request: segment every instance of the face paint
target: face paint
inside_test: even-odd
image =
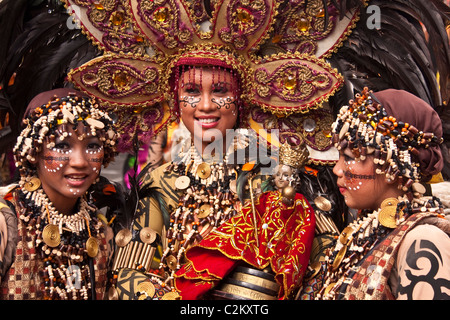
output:
[[[180,97],[180,105],[184,107],[188,107],[188,106],[192,108],[196,108],[199,103],[200,103],[201,99],[202,98],[199,98],[191,96],[184,96]]]
[[[38,176],[42,183],[44,189],[51,199],[72,199],[82,196],[87,190],[96,180],[99,176],[105,153],[103,144],[98,137],[86,134],[83,139],[79,139],[80,135],[84,135],[86,130],[79,125],[77,132],[71,126],[67,126],[67,135],[57,137],[52,145],[44,144],[42,152],[39,156],[40,160],[37,162],[38,168]]]
[[[103,146],[97,147],[94,146],[86,150],[86,154],[88,154],[88,161],[90,162],[94,172],[99,173],[103,162],[104,158]]]
[[[44,168],[49,172],[53,172],[54,173],[61,169],[69,160],[70,159],[68,155],[73,151],[69,150],[66,150],[59,148],[54,148],[50,149],[45,149],[43,155],[44,164]]]
[[[236,108],[235,99],[232,97],[221,98],[223,97],[219,98],[213,98],[212,97],[211,102],[217,106],[217,109],[225,108],[226,109],[230,109],[232,106],[234,114],[236,111]]]
[[[364,182],[364,181],[371,180],[375,180],[375,175],[373,174],[361,174],[360,170],[356,169],[355,166],[356,164],[360,163],[360,161],[350,160],[348,161],[344,161],[344,163],[345,167],[343,171],[344,177],[344,186],[350,190],[354,190],[355,191],[360,189]]]
[[[186,70],[180,74],[178,92],[178,96],[181,114],[181,119],[187,130],[190,132],[193,139],[202,144],[205,149],[211,142],[219,140],[218,137],[222,138],[224,142],[228,129],[233,129],[237,120],[237,96],[233,89],[236,86],[237,78],[231,76],[230,72],[216,69],[199,67]]]

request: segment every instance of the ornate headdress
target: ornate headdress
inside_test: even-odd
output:
[[[105,52],[104,56],[97,58],[70,72],[69,78],[78,88],[101,101],[102,105],[117,112],[119,116],[118,125],[123,131],[123,138],[131,137],[135,132],[140,137],[150,133],[155,134],[178,116],[178,112],[172,84],[176,74],[177,67],[181,65],[209,65],[231,69],[233,73],[239,76],[241,92],[240,99],[247,106],[256,106],[267,112],[281,117],[296,113],[304,113],[320,107],[342,85],[343,79],[323,58],[329,56],[342,42],[349,33],[357,18],[357,9],[344,19],[339,19],[338,9],[332,5],[324,7],[322,1],[291,1],[286,5],[285,1],[263,0],[248,1],[224,0],[215,1],[159,0],[87,0],[65,0],[67,7],[76,17],[87,36]],[[278,11],[284,11],[280,19]]]
[[[74,90],[62,89],[56,89],[51,91],[45,92],[35,97],[30,103],[26,116],[23,121],[25,127],[22,131],[13,150],[16,163],[16,166],[19,170],[21,177],[28,177],[32,176],[35,170],[34,166],[30,163],[34,161],[37,154],[41,151],[44,144],[49,148],[53,148],[55,145],[56,138],[64,139],[67,134],[67,126],[73,126],[80,122],[84,123],[86,132],[80,133],[80,139],[89,134],[98,136],[104,147],[104,154],[103,165],[106,167],[114,158],[116,154],[116,146],[117,134],[112,121],[108,114],[98,108],[98,104],[94,103],[91,99]],[[45,100],[48,101],[42,105],[39,103]]]
[[[339,151],[348,148],[353,152],[356,160],[365,160],[367,155],[373,154],[373,160],[376,165],[376,174],[385,174],[388,183],[398,182],[405,192],[415,182],[421,182],[425,170],[420,168],[419,152],[423,149],[427,149],[439,145],[443,141],[442,137],[436,136],[434,132],[424,132],[402,119],[397,119],[386,112],[386,108],[379,103],[368,88],[364,88],[363,92],[356,94],[354,99],[349,101],[349,105],[341,108],[336,121],[333,125],[333,140]],[[416,113],[415,107],[425,109],[425,105],[420,105],[420,99],[404,91],[403,101],[412,96],[413,101],[405,103],[407,109],[402,112]],[[424,114],[418,117],[426,117],[426,112],[433,113],[433,109],[428,106],[429,110],[424,110]],[[437,117],[436,129],[440,126],[440,121]],[[397,108],[405,108],[405,106],[396,105]]]

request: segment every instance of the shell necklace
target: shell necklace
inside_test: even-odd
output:
[[[166,235],[167,247],[161,259],[160,270],[168,267],[172,273],[166,281],[170,281],[177,270],[181,268],[183,261],[184,253],[188,247],[200,241],[208,234],[237,213],[234,205],[238,200],[235,186],[237,175],[235,169],[227,166],[227,155],[221,163],[205,163],[193,145],[191,151],[191,159],[187,165],[183,163],[173,163],[167,167],[167,172],[174,172],[179,176],[175,182],[175,187],[183,192],[176,209],[170,214],[170,224]]]
[[[90,280],[90,272],[88,262],[88,257],[93,258],[97,256],[99,249],[98,239],[102,228],[101,222],[96,219],[94,214],[96,210],[88,204],[84,197],[80,197],[79,211],[72,215],[66,215],[59,213],[50,201],[42,188],[38,178],[24,179],[20,182],[21,188],[19,193],[18,206],[19,219],[24,222],[31,244],[42,251],[44,264],[43,277],[45,289],[44,294],[44,299],[88,299],[91,285]]]

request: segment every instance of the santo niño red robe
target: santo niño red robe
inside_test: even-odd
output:
[[[297,193],[293,205],[289,207],[282,203],[280,191],[270,191],[262,194],[255,203],[258,232],[259,248],[256,242],[254,230],[252,207],[250,203],[243,207],[242,212],[232,218],[213,231],[199,243],[186,251],[186,257],[188,261],[175,275],[175,285],[183,299],[188,300],[198,299],[215,285],[243,261],[257,268],[262,269],[270,265],[275,274],[276,281],[280,284],[279,299],[286,298],[301,282],[307,268],[315,229],[315,219],[313,209],[303,195]]]

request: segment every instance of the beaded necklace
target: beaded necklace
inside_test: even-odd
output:
[[[438,212],[442,210],[442,205],[439,199],[435,197],[427,197],[413,198],[411,202],[407,200],[407,196],[397,198],[389,198],[383,201],[379,209],[362,216],[347,226],[340,234],[334,247],[329,249],[325,258],[325,265],[321,267],[325,269],[325,278],[323,286],[315,298],[317,300],[332,300],[336,299],[341,287],[346,281],[351,272],[358,270],[358,265],[372,249],[394,229],[407,219],[405,218],[412,214],[428,212]]]
[[[237,213],[235,205],[238,201],[236,190],[236,184],[237,172],[235,167],[228,166],[228,156],[224,157],[223,161],[216,163],[204,162],[194,146],[190,148],[190,161],[170,164],[166,171],[175,173],[179,176],[175,182],[175,187],[183,192],[176,209],[170,214],[170,224],[166,236],[168,244],[161,259],[160,269],[170,268],[170,275],[166,282],[172,280],[175,273],[183,263],[184,253],[187,248],[199,242],[210,232],[218,227]]]
[[[56,210],[43,190],[40,186],[30,189],[26,187],[25,177],[20,182],[21,187],[17,193],[16,200],[19,218],[26,227],[28,245],[36,248],[40,258],[45,263],[41,274],[44,284],[44,299],[59,299],[63,300],[70,299],[76,300],[81,299],[88,300],[91,296],[91,273],[89,265],[89,257],[93,258],[98,255],[99,244],[97,240],[101,232],[101,222],[95,218],[95,209],[89,205],[84,197],[80,197],[79,211],[72,215],[63,215]]]

